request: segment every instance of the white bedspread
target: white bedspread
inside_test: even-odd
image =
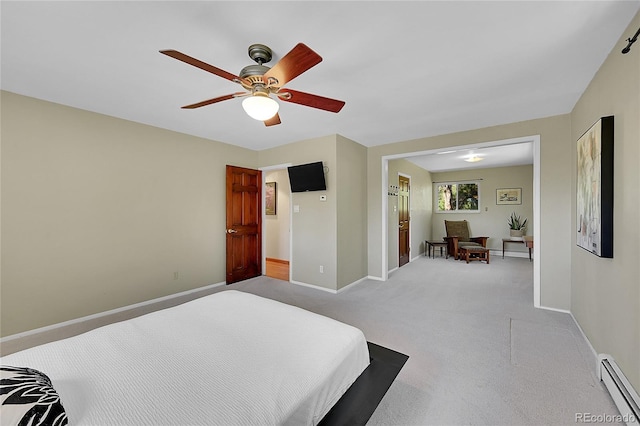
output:
[[[302,309],[239,291],[227,290],[179,306],[110,325],[70,338],[36,347],[3,357],[2,364],[31,367],[42,371],[50,377],[68,414],[70,425],[274,425],[279,424],[296,425],[317,424],[370,362],[364,334],[356,328]]]

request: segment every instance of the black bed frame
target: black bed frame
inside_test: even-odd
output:
[[[409,357],[406,355],[367,341],[370,358],[370,364],[335,405],[331,409],[320,422],[318,426],[336,426],[345,425],[353,426],[366,424]]]

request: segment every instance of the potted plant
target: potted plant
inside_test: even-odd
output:
[[[510,231],[510,235],[511,239],[516,240],[521,240],[525,232],[527,222],[526,218],[522,221],[519,215],[514,212],[513,211],[508,221]]]

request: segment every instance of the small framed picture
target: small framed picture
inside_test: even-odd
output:
[[[500,188],[496,190],[496,205],[516,205],[522,204],[522,188]]]
[[[276,215],[277,203],[277,182],[266,182],[265,187],[266,185],[265,192],[265,215]]]

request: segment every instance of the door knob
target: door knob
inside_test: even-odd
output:
[[[238,232],[234,229],[228,229],[227,228],[226,233],[231,234],[236,233]]]

